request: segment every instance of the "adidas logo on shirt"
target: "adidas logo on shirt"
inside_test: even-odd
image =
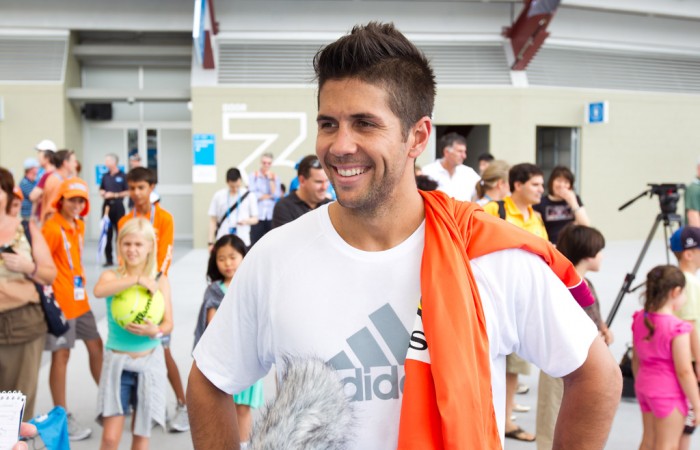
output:
[[[386,304],[368,316],[374,328],[372,332],[368,326],[363,328],[346,339],[349,348],[348,352],[342,351],[331,358],[328,363],[338,371],[346,393],[352,401],[386,400],[398,399],[403,392],[405,376],[404,364],[409,345],[413,339],[391,306]]]

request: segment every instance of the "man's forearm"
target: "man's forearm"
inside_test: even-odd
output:
[[[564,378],[564,393],[554,435],[554,449],[568,449],[575,448],[581,450],[603,449],[609,433],[620,400],[622,381],[619,367],[600,338],[596,338],[590,347],[587,359],[582,366]]]
[[[195,449],[240,449],[239,434],[235,405],[232,396],[221,391],[215,386],[201,373],[195,362],[192,366],[188,381],[186,397],[193,444]]]
[[[689,209],[687,211],[687,221],[688,221],[687,225],[696,227],[700,227],[700,211]]]

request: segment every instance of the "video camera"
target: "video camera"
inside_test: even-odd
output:
[[[617,209],[621,211],[633,203],[640,198],[648,194],[650,198],[654,195],[658,195],[660,207],[663,215],[676,214],[677,204],[680,197],[679,191],[686,188],[685,184],[679,183],[663,183],[659,184],[651,183],[646,183],[650,188],[624,204]]]
[[[686,188],[685,184],[679,183],[664,183],[658,184],[652,183],[648,183],[649,188],[617,209],[621,211],[640,198],[648,194],[651,197],[656,194],[659,198],[659,202],[661,213],[657,215],[650,232],[643,246],[639,256],[631,273],[627,274],[620,290],[616,298],[606,321],[609,328],[616,313],[625,294],[632,292],[638,288],[630,289],[650,244],[656,233],[659,224],[663,223],[664,235],[664,242],[666,246],[666,254],[667,264],[670,264],[668,239],[672,232],[671,224],[676,224],[679,228],[682,224],[682,217],[676,213],[677,205],[680,195],[679,191]]]
[[[667,214],[675,214],[677,209],[677,204],[680,197],[679,190],[684,190],[686,186],[681,183],[671,183],[657,184],[649,183],[646,185],[650,186],[649,193],[650,197],[655,194],[659,196],[659,202],[662,213]]]

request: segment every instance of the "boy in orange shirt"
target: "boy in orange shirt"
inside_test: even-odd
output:
[[[85,287],[85,275],[81,259],[85,229],[85,224],[77,217],[87,215],[89,208],[87,184],[79,178],[68,178],[61,183],[51,206],[57,213],[51,215],[46,221],[42,230],[58,272],[53,284],[53,291],[58,302],[70,325],[69,331],[65,335],[58,337],[47,335],[46,350],[52,351],[52,356],[49,383],[54,405],[66,408],[66,373],[68,360],[76,339],[82,339],[85,343],[89,356],[90,370],[95,383],[99,382],[102,364],[103,344],[97,329],[95,318],[90,308]],[[69,435],[70,440],[81,440],[90,436],[91,429],[80,425],[72,415],[68,413]]]
[[[133,218],[140,217],[151,221],[156,233],[157,247],[157,267],[166,275],[169,268],[170,260],[166,261],[174,243],[174,223],[172,215],[157,203],[151,203],[151,196],[156,184],[156,176],[154,172],[144,167],[135,167],[127,173],[127,182],[129,190],[129,196],[133,204],[133,208],[119,220],[117,229],[121,230],[124,224]],[[175,415],[169,422],[170,431],[189,431],[189,426],[184,389],[179,371],[170,350],[171,334],[161,337],[164,352],[169,381],[175,393],[178,403]]]

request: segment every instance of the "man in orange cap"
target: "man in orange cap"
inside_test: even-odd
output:
[[[42,231],[51,252],[58,274],[53,284],[55,296],[70,325],[70,330],[61,337],[47,336],[46,350],[52,351],[52,357],[49,382],[54,405],[61,406],[67,410],[66,397],[66,373],[68,360],[76,339],[81,339],[85,342],[89,355],[90,371],[97,385],[99,381],[102,364],[103,344],[97,329],[95,319],[90,307],[85,286],[85,275],[81,260],[85,228],[83,221],[77,218],[87,215],[89,208],[88,191],[87,184],[80,178],[67,178],[60,184],[51,206],[57,212],[49,217],[43,226]],[[68,431],[71,440],[81,440],[90,436],[91,429],[80,425],[69,412],[68,417]]]

